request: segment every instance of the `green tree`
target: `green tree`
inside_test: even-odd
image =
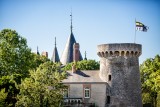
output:
[[[0,107],[8,106],[5,104],[5,100],[7,96],[7,93],[5,93],[5,89],[1,89],[0,94]]]
[[[31,71],[33,69],[34,70],[38,67],[40,67],[38,66],[46,62],[50,61],[47,57],[43,56],[33,53],[32,52],[33,57],[30,69]]]
[[[31,49],[29,48],[28,48],[26,39],[20,36],[16,31],[9,29],[5,29],[1,31],[0,32],[0,92],[4,92],[7,96],[4,101],[7,106],[15,106],[16,100],[16,96],[19,92],[15,85],[21,83],[21,79],[23,79],[27,77],[29,77],[29,70],[32,69],[36,69],[40,64],[45,62],[49,60],[46,57],[34,54],[35,53],[31,53]],[[5,89],[5,93],[4,91]]]
[[[30,68],[33,57],[33,55],[31,53],[31,49],[28,48],[26,39],[25,39],[19,35],[16,31],[8,29],[5,29],[0,32],[0,76],[5,76],[15,74],[21,74],[22,77],[26,77]]]
[[[26,78],[22,81],[21,85],[19,85],[20,90],[20,94],[18,96],[18,100],[16,104],[16,106],[27,107],[60,107],[60,105],[63,99],[63,93],[62,95],[63,89],[66,87],[61,83],[61,79],[62,80],[66,77],[66,73],[64,72],[60,72],[59,69],[60,67],[55,63],[50,62],[46,62],[46,63],[40,65],[37,69],[38,70],[31,70],[30,73],[30,77]]]
[[[33,56],[30,49],[28,48],[26,39],[25,39],[19,35],[16,31],[8,29],[5,29],[0,32],[0,89],[2,92],[4,88],[7,96],[5,100],[5,104],[7,104],[7,106],[14,106],[16,102],[16,98],[15,98],[19,91],[16,89],[15,84],[15,83],[19,84],[21,80],[21,78],[25,78],[30,73],[28,72],[31,66],[31,61],[32,63]]]
[[[95,60],[84,60],[76,62],[76,68],[80,70],[98,70],[100,65],[98,61],[97,63]],[[72,68],[72,66],[74,62],[67,64],[63,69],[64,71],[69,70],[73,69]]]
[[[158,55],[156,55],[155,58],[152,58],[148,59],[140,65],[141,76],[142,88],[142,97],[143,103],[151,103],[152,105],[152,106],[156,107],[157,105],[160,101],[158,99],[158,94],[160,90],[160,80],[159,82],[160,78],[159,76],[160,74],[160,56]]]

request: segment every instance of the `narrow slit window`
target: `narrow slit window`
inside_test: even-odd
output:
[[[110,104],[110,96],[107,96],[107,104]]]
[[[108,81],[111,81],[111,75],[108,75]]]

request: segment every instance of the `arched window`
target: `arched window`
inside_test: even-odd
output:
[[[84,97],[86,98],[90,98],[90,88],[86,87],[85,89],[84,87]]]
[[[121,54],[121,56],[124,56],[124,53],[126,52],[122,51]]]

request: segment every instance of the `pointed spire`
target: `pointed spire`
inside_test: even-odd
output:
[[[51,61],[56,62],[60,62],[59,56],[56,45],[56,36],[55,39],[55,46],[53,51],[53,55],[52,56]]]
[[[37,47],[37,55],[41,55],[39,53],[38,46]]]
[[[84,60],[87,60],[86,54],[87,54],[85,50],[85,56]]]
[[[56,36],[55,38],[55,48],[56,46]]]
[[[71,10],[71,16],[70,14],[71,18],[71,34],[72,32],[73,27],[72,24],[72,7]]]

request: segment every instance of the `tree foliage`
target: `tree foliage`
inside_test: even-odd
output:
[[[62,72],[62,74],[59,70],[60,67],[56,64],[51,62],[47,62],[45,63],[40,65],[37,69],[38,70],[31,70],[30,73],[30,77],[26,78],[22,81],[21,85],[19,85],[20,90],[20,94],[18,96],[18,101],[16,105],[16,106],[27,107],[45,107],[43,106],[50,107],[59,107],[63,99],[63,95],[62,94],[64,87],[62,83],[61,84],[61,80],[65,78],[66,76],[65,72]]]
[[[20,91],[16,88],[15,84],[16,84],[19,82],[20,83],[21,76],[17,74],[13,75],[3,76],[0,78],[0,89],[3,95],[6,95],[2,101],[1,99],[2,103],[1,101],[0,104],[8,106],[15,106],[16,100],[16,96],[19,92]],[[16,82],[17,80],[17,83]]]
[[[15,85],[21,83],[21,79],[23,79],[29,76],[29,70],[32,69],[36,69],[40,64],[45,62],[49,60],[45,57],[31,53],[31,49],[29,48],[28,48],[26,39],[20,36],[16,31],[9,29],[5,29],[1,31],[0,32],[0,90],[1,94],[6,95],[8,96],[2,98],[6,99],[4,100],[0,100],[4,102],[2,103],[1,101],[0,104],[8,106],[15,106],[16,100],[16,96],[19,92]]]
[[[20,36],[16,31],[8,29],[5,29],[0,32],[0,76],[3,76],[15,74],[21,74],[23,78],[24,77],[28,74],[28,70],[30,69],[31,63],[31,59],[33,58],[31,54],[31,50],[28,48],[26,39]]]
[[[31,71],[33,69],[34,70],[38,67],[40,67],[38,66],[46,62],[50,61],[47,57],[36,54],[32,53],[33,57],[30,69]]]
[[[24,77],[28,76],[28,72],[31,67],[31,62],[33,58],[33,55],[31,54],[31,50],[28,48],[26,39],[20,36],[16,31],[8,29],[5,29],[0,32],[0,88],[1,92],[4,92],[3,90],[5,90],[5,93],[7,95],[5,98],[5,104],[8,106],[14,106],[16,101],[16,98],[15,98],[19,91],[17,89],[16,90],[15,83],[19,84],[21,79],[22,78],[26,78]]]
[[[158,93],[160,93],[160,56],[158,55],[156,55],[155,58],[152,58],[148,59],[140,65],[141,76],[142,88],[142,93],[143,103],[149,103],[153,104],[154,107],[156,107],[157,104],[160,103],[160,100],[158,100]]]
[[[7,96],[7,93],[5,93],[5,89],[1,89],[0,94],[0,107],[8,106],[5,104],[5,100]]]
[[[76,68],[80,70],[95,70],[99,69],[99,65],[100,67],[99,63],[94,60],[84,60],[76,62]],[[74,62],[67,64],[63,69],[64,71],[69,70],[73,69],[72,68],[72,66]]]

